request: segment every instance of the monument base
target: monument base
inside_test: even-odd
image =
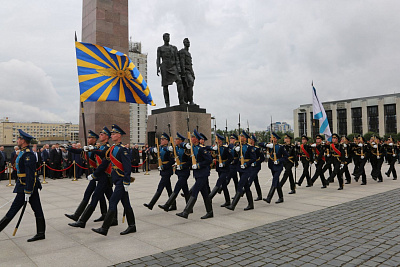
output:
[[[207,137],[206,145],[211,145],[211,114],[206,113],[206,109],[201,108],[197,105],[178,105],[169,107],[152,110],[152,114],[148,116],[147,127],[147,135],[146,142],[151,146],[155,146],[155,137],[160,137],[163,132],[169,134],[168,123],[171,125],[171,133],[175,139],[175,137],[177,132],[186,137],[188,132],[187,119],[189,114],[189,129],[191,133],[195,129],[197,129]]]

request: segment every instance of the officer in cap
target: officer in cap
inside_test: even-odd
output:
[[[237,176],[239,165],[239,155],[235,150],[235,148],[238,144],[238,136],[234,133],[230,135],[229,140],[229,146],[228,144],[229,153],[231,154],[232,160],[229,166],[228,180],[227,183],[229,186],[230,180],[233,180],[235,188],[235,191],[237,191],[238,181],[238,174]],[[225,204],[227,204],[226,206],[230,205],[230,200],[228,205],[226,202]]]
[[[390,136],[387,140],[386,144],[384,146],[386,153],[386,157],[389,164],[389,168],[387,172],[385,172],[386,176],[389,177],[390,177],[391,174],[393,174],[393,180],[397,180],[397,174],[395,166],[396,160],[397,160],[398,148],[395,143],[392,137]]]
[[[92,228],[93,231],[106,236],[117,211],[118,202],[121,201],[126,214],[128,225],[127,229],[119,234],[124,235],[136,232],[135,217],[129,199],[128,189],[131,182],[131,163],[127,149],[121,144],[122,135],[127,134],[117,125],[113,123],[111,133],[111,138],[114,143],[114,145],[107,150],[105,158],[100,165],[95,171],[93,175],[88,175],[95,179],[99,176],[101,172],[105,172],[107,169],[110,163],[112,167],[112,171],[111,173],[112,181],[115,186],[109,202],[109,209],[101,227],[96,229]]]
[[[159,153],[159,156],[161,160],[161,165],[157,168],[159,169],[161,178],[157,188],[156,192],[151,200],[147,205],[147,203],[143,204],[146,207],[151,210],[152,210],[162,193],[163,189],[166,188],[169,198],[172,193],[172,188],[170,179],[173,173],[173,166],[175,162],[173,157],[171,153],[174,149],[172,147],[168,147],[169,139],[169,135],[164,132],[160,137],[160,141],[159,152],[157,150],[157,148],[153,148],[153,153]],[[170,210],[176,210],[176,200],[171,204]]]
[[[199,192],[201,193],[205,204],[207,214],[203,216],[202,215],[201,219],[207,219],[213,217],[213,212],[211,199],[209,197],[209,185],[210,165],[212,162],[212,158],[209,152],[205,148],[204,146],[199,143],[199,141],[201,138],[200,134],[194,129],[191,139],[193,147],[193,153],[197,164],[192,164],[193,174],[195,180],[195,184],[193,185],[190,197],[183,211],[183,212],[175,214],[178,216],[187,219],[189,214],[193,211],[193,208],[198,196]]]
[[[45,228],[46,228],[44,216],[40,200],[38,189],[43,189],[36,173],[36,158],[29,145],[34,137],[26,133],[18,128],[19,136],[17,141],[20,151],[15,161],[17,175],[16,184],[13,193],[17,194],[8,212],[0,221],[0,232],[5,228],[18,212],[24,204],[25,202],[29,202],[36,218],[36,222],[37,234],[33,237],[27,240],[29,242],[45,239]]]
[[[363,136],[359,135],[357,139],[357,147],[354,151],[355,164],[354,177],[355,180],[357,183],[361,175],[362,181],[361,185],[366,185],[367,183],[365,170],[365,166],[367,161],[369,157],[369,146],[365,144],[365,139]]]
[[[300,158],[303,167],[303,171],[301,176],[298,181],[297,185],[300,186],[305,178],[307,182],[307,187],[311,187],[311,178],[309,170],[310,165],[313,161],[313,154],[311,146],[308,143],[309,139],[306,135],[302,135],[302,143],[299,148]]]
[[[291,144],[292,138],[289,134],[285,134],[284,140],[285,144],[283,146],[286,151],[288,155],[288,160],[283,163],[284,167],[285,170],[282,178],[280,182],[280,187],[282,188],[286,182],[289,177],[290,186],[291,190],[288,194],[295,194],[296,192],[296,188],[293,174],[292,170],[293,166],[297,167],[298,164],[297,159],[297,154],[295,146]]]
[[[350,184],[351,182],[351,176],[349,171],[348,166],[352,161],[353,144],[349,143],[349,138],[345,135],[343,135],[341,141],[341,146],[343,150],[342,161],[343,165],[344,164],[340,171],[343,178],[343,174],[346,178],[346,180],[345,184]]]
[[[258,173],[260,172],[261,168],[261,163],[264,162],[265,158],[264,154],[261,150],[259,146],[257,145],[258,141],[255,135],[253,134],[252,134],[249,139],[249,143],[253,148],[254,146],[256,157],[256,161],[251,165],[251,169],[252,173],[250,178],[249,181],[250,185],[254,182],[257,194],[257,199],[256,197],[255,201],[259,201],[262,200],[262,194],[261,187],[259,183]]]
[[[381,139],[379,136],[375,136],[370,144],[370,160],[372,168],[371,175],[374,180],[378,182],[383,182],[383,179],[381,171],[382,166],[384,158],[384,151],[383,147],[381,143]]]
[[[157,205],[165,211],[169,211],[172,204],[174,204],[179,193],[181,189],[182,190],[187,204],[190,196],[187,181],[190,175],[190,165],[191,167],[190,151],[191,147],[190,144],[184,142],[186,138],[177,132],[175,139],[175,150],[177,155],[176,166],[175,174],[178,176],[178,180],[174,188],[174,190],[167,201],[164,205]]]

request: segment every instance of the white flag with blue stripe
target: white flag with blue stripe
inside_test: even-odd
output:
[[[332,134],[329,126],[328,119],[326,113],[322,104],[319,100],[317,96],[315,87],[314,87],[312,83],[313,95],[313,118],[320,121],[319,122],[320,127],[319,132],[320,134],[324,134],[326,140],[330,141],[331,139]]]

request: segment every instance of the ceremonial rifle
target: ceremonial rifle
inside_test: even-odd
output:
[[[273,144],[273,157],[274,163],[277,159],[276,156],[276,152],[275,145],[272,140],[273,140],[272,127],[272,115],[271,118],[270,130],[271,134],[271,140]]]
[[[226,143],[229,144],[229,140],[228,133],[227,128],[228,130],[227,123],[227,118],[226,120],[225,133]]]
[[[239,123],[238,121],[239,135],[238,133],[240,148],[240,161],[241,165],[244,165],[244,159],[243,154],[242,143],[240,133],[240,112],[239,114]]]
[[[218,159],[219,163],[222,163],[222,158],[220,152],[219,141],[218,143],[219,137],[218,139],[217,133],[216,120],[214,120],[215,122],[214,126],[215,138],[215,142],[217,146],[218,155]]]
[[[171,146],[173,147],[173,151],[175,159],[176,165],[179,166],[181,165],[179,158],[179,156],[177,154],[175,144],[174,145],[172,134],[171,135],[170,123],[168,123],[168,126],[170,138]]]
[[[197,164],[195,156],[194,157],[193,144],[191,139],[191,135],[189,125],[189,111],[187,106],[187,124],[188,134],[187,132],[189,143],[190,141],[191,150],[190,148],[191,152],[191,155],[192,165],[196,165]]]
[[[162,166],[162,162],[160,154],[159,143],[157,136],[157,119],[156,117],[155,132],[156,132],[155,135],[155,142],[157,149],[158,165],[158,167],[161,167]]]

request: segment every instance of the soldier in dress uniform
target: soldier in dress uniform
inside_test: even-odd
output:
[[[161,159],[162,165],[158,167],[160,174],[161,178],[157,188],[156,192],[151,200],[147,205],[147,203],[143,204],[146,207],[151,210],[152,210],[162,193],[165,187],[169,197],[171,196],[172,192],[171,180],[170,179],[173,173],[173,166],[175,162],[172,154],[173,148],[168,146],[169,140],[170,140],[169,135],[164,132],[161,136],[160,140],[159,153]],[[176,210],[176,201],[173,201],[170,207],[170,210]],[[157,148],[153,148],[153,153],[158,153]]]
[[[314,157],[314,162],[316,169],[314,175],[311,179],[311,187],[315,182],[317,180],[319,176],[320,177],[322,185],[323,185],[322,188],[326,188],[328,184],[328,183],[324,176],[323,169],[325,162],[325,155],[324,157],[325,151],[325,145],[322,144],[322,136],[318,134],[317,136],[316,134],[316,143],[311,145],[313,149]]]
[[[280,187],[282,188],[286,182],[289,177],[290,186],[291,190],[288,194],[295,194],[296,192],[296,188],[293,174],[292,169],[295,165],[296,168],[298,164],[297,159],[297,152],[295,146],[291,144],[292,138],[289,134],[285,134],[284,140],[285,144],[283,146],[288,155],[288,160],[283,163],[284,167],[285,170],[282,178],[280,182]]]
[[[366,185],[367,183],[365,169],[365,165],[367,161],[369,156],[369,151],[368,146],[369,145],[365,144],[365,140],[363,136],[359,135],[357,139],[357,145],[354,151],[354,161],[357,167],[355,169],[354,174],[355,178],[354,178],[357,183],[358,181],[360,176],[362,177],[362,181],[361,185]]]
[[[233,180],[235,188],[235,192],[237,191],[238,181],[238,174],[237,176],[239,165],[239,155],[235,150],[236,145],[237,147],[238,141],[238,136],[234,133],[230,135],[229,140],[229,144],[228,146],[230,154],[231,154],[232,160],[229,166],[229,173],[227,179],[228,179],[227,183],[229,186],[230,180]]]
[[[301,163],[302,161],[303,170],[302,174],[297,184],[300,187],[304,179],[305,178],[307,182],[307,186],[305,187],[309,187],[312,186],[310,173],[309,171],[310,165],[313,161],[313,154],[311,146],[307,144],[309,140],[309,139],[306,135],[302,135],[302,143],[299,148],[300,158]]]
[[[253,201],[258,201],[262,200],[262,194],[261,187],[259,182],[258,173],[260,172],[261,168],[261,163],[265,161],[265,156],[261,149],[258,145],[258,141],[255,135],[253,134],[252,134],[249,140],[249,144],[255,148],[256,160],[251,166],[252,173],[249,181],[250,185],[254,182],[257,194],[257,198]]]
[[[100,205],[102,217],[95,220],[94,222],[103,221],[107,211],[107,206],[104,195],[110,200],[112,193],[112,184],[110,180],[111,169],[109,164],[109,169],[105,172],[100,173],[95,179],[90,179],[94,176],[88,176],[89,184],[85,192],[84,199],[91,196],[91,202],[86,207],[86,208],[78,220],[74,223],[69,223],[70,226],[75,227],[85,228],[87,222],[93,213],[99,201]],[[105,126],[100,134],[100,136],[90,130],[89,132],[88,141],[89,147],[84,147],[90,167],[89,173],[93,173],[97,167],[101,164],[104,159],[106,151],[110,148],[108,141],[111,134],[107,127]],[[114,226],[118,225],[117,213],[111,225]],[[97,140],[101,143],[101,148],[93,147]],[[71,153],[81,153],[80,149],[71,149]]]
[[[372,168],[371,175],[374,180],[379,182],[383,182],[383,179],[381,171],[382,166],[384,158],[383,156],[384,154],[384,149],[381,143],[381,138],[377,136],[375,136],[370,144],[370,150],[369,148],[370,154],[370,160]]]
[[[0,221],[0,232],[6,227],[22,207],[25,202],[29,202],[36,218],[36,222],[37,234],[33,237],[27,240],[29,242],[45,239],[45,230],[46,228],[44,216],[41,204],[38,190],[42,188],[40,181],[37,176],[36,171],[36,158],[29,145],[33,137],[18,128],[19,136],[17,141],[20,151],[16,159],[16,169],[17,175],[16,184],[13,192],[17,194],[8,212]]]
[[[240,178],[237,190],[235,195],[230,206],[226,206],[227,209],[234,210],[240,199],[245,192],[248,202],[248,206],[243,210],[250,210],[254,209],[254,203],[251,190],[250,189],[251,183],[250,179],[252,174],[252,168],[251,166],[256,160],[255,148],[247,143],[247,139],[251,137],[243,130],[239,138],[241,138],[241,145],[235,147],[236,152],[239,154],[239,162],[240,166],[239,171]]]
[[[178,180],[175,186],[174,190],[167,201],[164,205],[157,205],[165,211],[169,211],[171,205],[175,202],[180,190],[182,190],[185,198],[186,202],[188,202],[190,196],[187,181],[190,175],[190,168],[191,164],[190,153],[186,152],[191,149],[190,145],[183,142],[187,139],[178,132],[177,133],[175,139],[175,148],[177,156],[176,163],[175,161],[176,167],[175,173],[178,177]]]
[[[354,145],[351,143],[349,143],[349,138],[345,135],[343,135],[341,141],[341,145],[343,150],[344,156],[342,163],[344,164],[343,168],[340,170],[342,178],[344,174],[345,178],[346,176],[346,180],[345,184],[350,184],[351,182],[351,176],[349,171],[348,166],[352,161],[353,155],[353,149]]]
[[[329,178],[328,179],[329,182],[333,182],[335,175],[337,178],[339,183],[339,187],[338,190],[343,190],[343,177],[341,171],[341,170],[344,166],[344,152],[342,148],[339,143],[339,136],[335,133],[333,134],[332,135],[332,143],[330,143],[329,148],[329,153],[332,158],[332,164],[334,168]]]
[[[201,219],[207,219],[213,217],[213,212],[211,199],[209,197],[209,183],[208,179],[210,174],[210,165],[212,162],[212,158],[209,152],[205,148],[204,146],[199,144],[199,141],[201,138],[200,134],[194,129],[191,139],[193,147],[192,146],[194,156],[196,160],[196,164],[192,164],[193,174],[195,179],[195,183],[192,188],[191,195],[182,213],[177,213],[176,215],[187,219],[190,212],[192,212],[193,208],[198,196],[199,192],[201,193],[205,204],[207,214],[203,216],[202,215]]]
[[[100,165],[91,176],[91,178],[95,179],[103,172],[107,170],[110,163],[112,167],[111,178],[115,187],[109,202],[109,208],[101,227],[97,229],[91,228],[95,232],[106,236],[117,211],[118,202],[121,201],[126,214],[128,225],[127,229],[119,234],[123,235],[136,232],[135,216],[129,200],[128,188],[129,188],[131,181],[131,164],[127,149],[122,145],[121,141],[122,135],[127,134],[117,125],[113,123],[111,133],[111,138],[114,143],[114,145],[107,150],[105,158]]]
[[[389,137],[386,144],[385,143],[386,156],[389,166],[389,168],[387,172],[385,172],[386,176],[389,177],[390,177],[391,174],[393,174],[393,180],[397,180],[397,173],[395,168],[395,164],[397,159],[398,149],[392,137]]]
[[[217,133],[216,134],[217,138],[216,142],[219,143],[213,146],[213,150],[216,151],[216,157],[217,161],[216,166],[216,170],[218,174],[218,179],[215,186],[212,190],[209,196],[211,201],[217,193],[222,189],[225,199],[225,203],[220,206],[225,207],[230,205],[230,196],[229,191],[227,187],[228,177],[230,164],[233,158],[229,151],[228,146],[223,144],[224,137]]]

